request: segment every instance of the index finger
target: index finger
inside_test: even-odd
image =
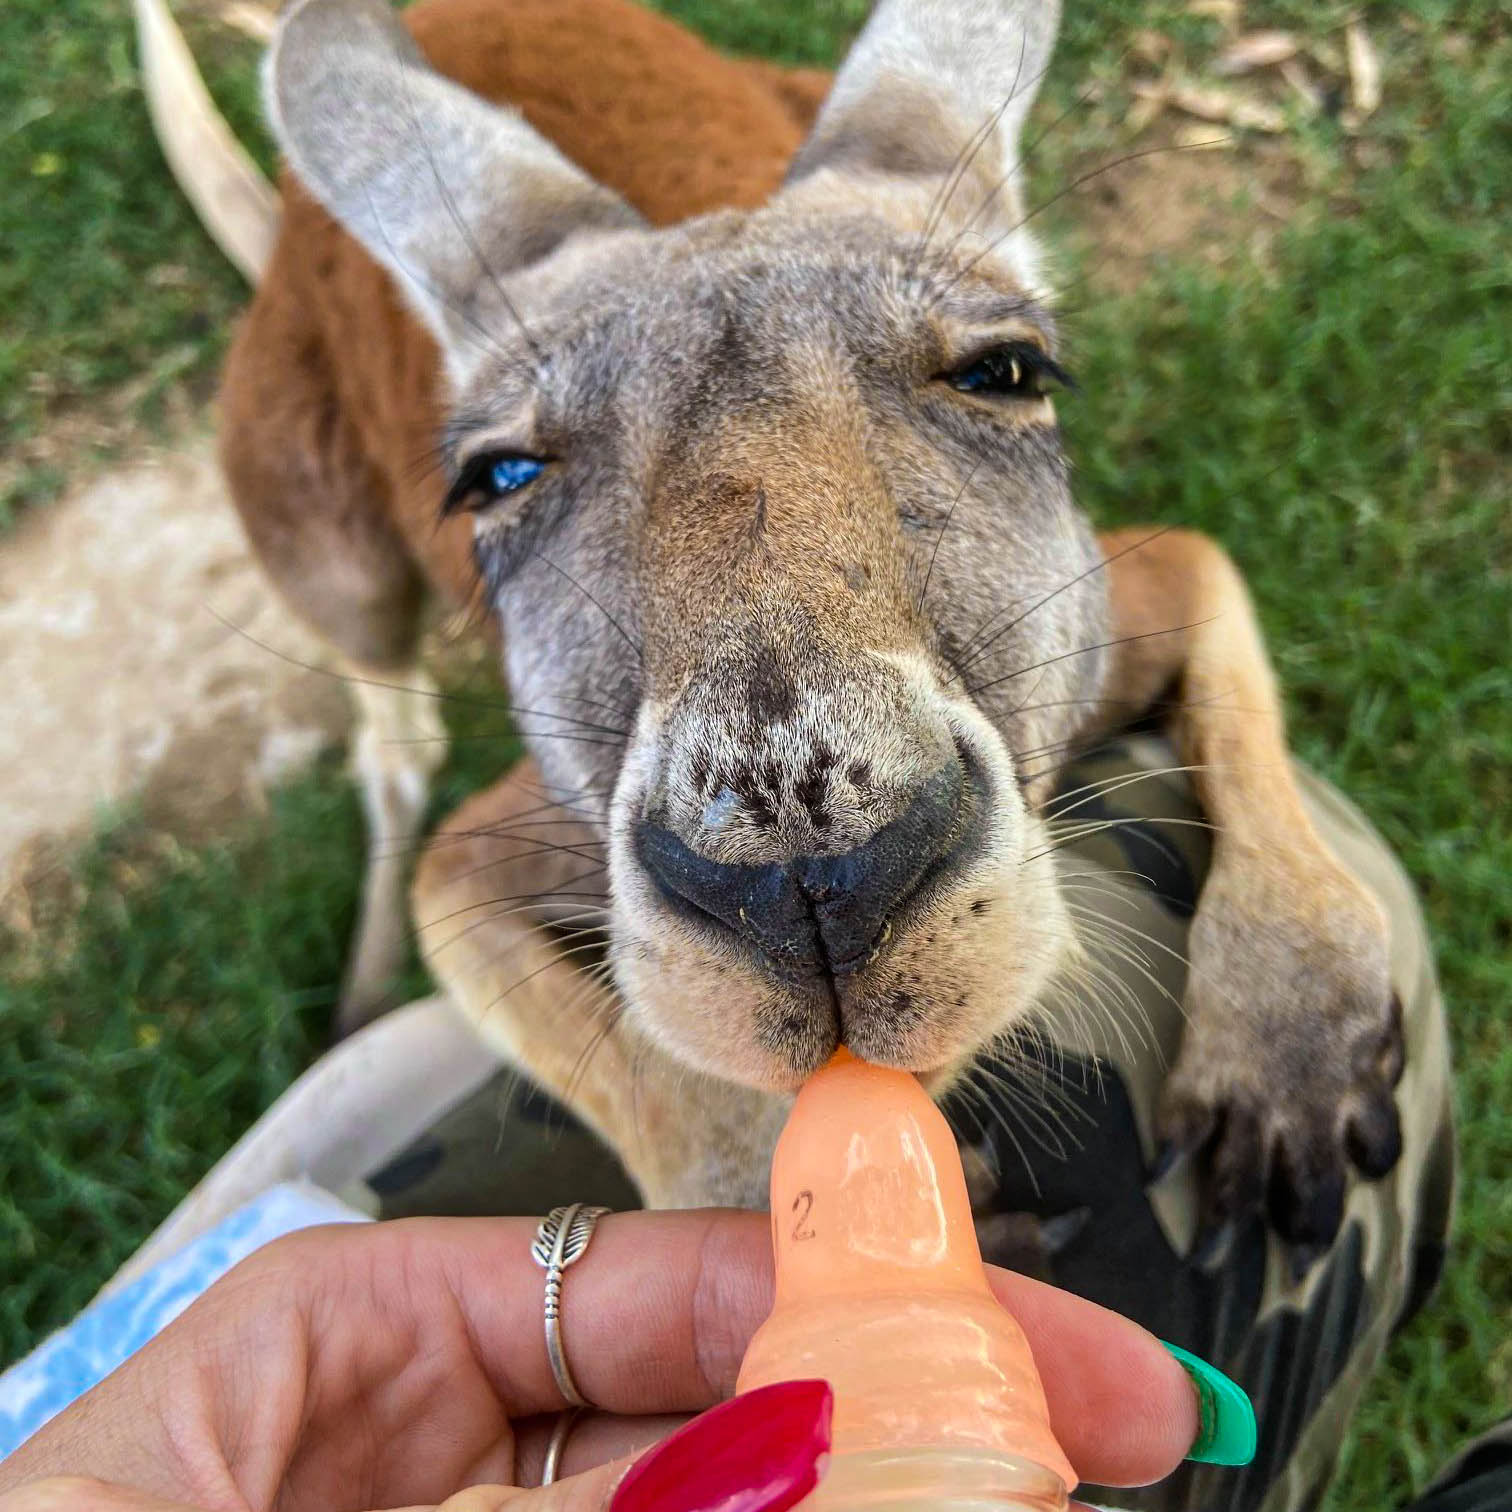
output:
[[[564,1349],[579,1389],[598,1409],[631,1415],[701,1411],[731,1394],[747,1343],[772,1306],[772,1266],[768,1219],[757,1213],[708,1211],[611,1214],[600,1221],[583,1258],[564,1275],[561,1320]],[[1142,1484],[1168,1474],[1187,1453],[1199,1430],[1195,1394],[1182,1368],[1139,1325],[1054,1287],[989,1266],[992,1289],[1022,1325],[1042,1375],[1053,1429],[1082,1478],[1099,1484]],[[528,1219],[455,1219],[386,1224],[366,1231],[375,1239],[387,1234],[419,1248],[414,1258],[439,1269],[464,1315],[478,1355],[511,1417],[559,1411],[565,1404],[551,1371],[544,1336],[544,1275],[529,1254],[537,1223]]]

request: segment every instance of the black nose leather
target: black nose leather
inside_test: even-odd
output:
[[[638,860],[671,904],[724,925],[756,946],[781,974],[798,977],[853,973],[871,957],[889,920],[941,866],[958,843],[964,786],[962,769],[954,762],[925,782],[904,812],[856,849],[834,856],[806,856],[760,866],[721,863],[697,854],[667,829],[644,821],[637,828],[635,841]]]

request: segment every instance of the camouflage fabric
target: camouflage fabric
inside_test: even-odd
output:
[[[1508,1419],[1466,1446],[1441,1471],[1414,1504],[1410,1512],[1507,1512],[1512,1506],[1512,1419]]]
[[[1397,1093],[1404,1138],[1402,1161],[1385,1180],[1353,1184],[1338,1240],[1302,1273],[1257,1217],[1233,1233],[1220,1254],[1194,1258],[1195,1186],[1191,1170],[1179,1167],[1154,1185],[1148,1181],[1154,1101],[1180,1042],[1186,932],[1209,861],[1209,834],[1169,746],[1137,734],[1108,745],[1068,771],[1062,792],[1107,784],[1076,799],[1075,819],[1121,821],[1063,851],[1063,872],[1077,899],[1109,921],[1116,944],[1105,958],[1120,982],[1118,1011],[1063,1012],[1021,1041],[1018,1055],[978,1067],[976,1087],[947,1108],[961,1141],[985,1253],[1109,1306],[1219,1365],[1244,1385],[1256,1406],[1260,1432],[1257,1458],[1244,1470],[1189,1465],[1154,1489],[1080,1492],[1089,1501],[1146,1512],[1297,1512],[1316,1505],[1331,1473],[1347,1422],[1390,1335],[1431,1289],[1442,1262],[1452,1210],[1454,1159],[1447,1033],[1423,924],[1405,875],[1357,810],[1327,785],[1303,772],[1303,790],[1315,822],[1336,853],[1378,893],[1392,921],[1393,978],[1403,1005],[1408,1062]],[[457,1109],[370,1182],[385,1216],[418,1213],[538,1213],[567,1200],[636,1207],[637,1193],[612,1156],[562,1109],[507,1075]]]

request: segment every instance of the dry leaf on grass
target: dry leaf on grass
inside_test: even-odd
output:
[[[1135,33],[1130,41],[1129,52],[1136,60],[1149,64],[1159,64],[1169,57],[1173,49],[1173,43],[1167,35],[1157,31],[1146,29]]]
[[[1338,77],[1346,71],[1347,64],[1344,55],[1337,45],[1329,38],[1315,37],[1307,39],[1304,45],[1304,50],[1323,72],[1331,76]]]
[[[1166,95],[1169,104],[1200,119],[1272,134],[1282,133],[1287,127],[1284,111],[1266,102],[1212,86],[1201,86],[1188,83],[1171,86]]]
[[[1382,99],[1381,71],[1378,53],[1358,19],[1348,22],[1345,35],[1351,90],[1351,104],[1361,120],[1369,116],[1380,106]]]
[[[1167,102],[1163,96],[1153,95],[1136,100],[1125,113],[1123,124],[1127,136],[1136,137],[1141,135],[1146,131],[1164,114]]]
[[[1174,135],[1175,145],[1185,151],[1222,149],[1233,145],[1233,137],[1215,131],[1212,125],[1189,122],[1178,128]]]
[[[1215,60],[1214,71],[1221,76],[1235,76],[1274,66],[1294,57],[1298,50],[1298,44],[1294,36],[1284,31],[1268,30],[1245,34],[1223,49]]]
[[[1294,58],[1282,63],[1279,70],[1282,77],[1299,98],[1310,114],[1318,114],[1324,108],[1324,96],[1322,91],[1312,80],[1303,62]]]
[[[1163,115],[1168,103],[1167,90],[1163,84],[1136,83],[1132,87],[1135,99],[1123,117],[1123,125],[1129,135],[1138,136]]]

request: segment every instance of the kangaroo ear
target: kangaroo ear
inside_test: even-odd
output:
[[[386,0],[297,0],[282,15],[267,60],[264,81],[267,108],[276,136],[299,180],[397,279],[416,310],[438,336],[455,371],[469,349],[504,337],[506,329],[489,308],[490,299],[503,300],[499,276],[541,258],[576,231],[633,227],[641,222],[627,204],[581,172],[512,110],[493,106],[432,70]]]
[[[793,185],[831,173],[863,180],[907,180],[926,191],[926,205],[959,174],[939,212],[941,225],[948,234],[964,228],[990,240],[1015,230],[1023,216],[1019,155],[1020,133],[1050,60],[1059,26],[1060,0],[881,0],[840,71],[810,137],[790,168],[788,182]],[[1024,238],[1023,255],[1032,259],[1032,248]]]

